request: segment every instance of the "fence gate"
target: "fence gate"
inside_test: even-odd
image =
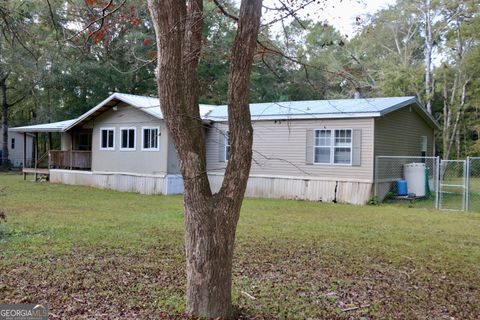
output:
[[[468,162],[465,160],[441,160],[439,182],[439,208],[443,210],[462,211],[467,210],[467,188],[468,184],[467,173],[467,166]]]
[[[466,203],[466,211],[475,211],[480,212],[480,157],[467,157],[467,174],[466,178],[467,178],[466,186],[467,184]]]

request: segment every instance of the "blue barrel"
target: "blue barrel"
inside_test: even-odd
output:
[[[398,180],[397,182],[396,180],[396,185],[397,195],[400,196],[404,196],[408,195],[407,181],[405,180]]]

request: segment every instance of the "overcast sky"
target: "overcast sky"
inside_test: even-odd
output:
[[[370,14],[395,3],[395,0],[325,0],[320,4],[312,4],[306,9],[301,11],[301,16],[305,17],[307,13],[310,13],[310,19],[318,21],[327,21],[338,29],[343,34],[352,37],[355,33],[355,22],[357,17],[361,17],[367,14]],[[264,5],[267,6],[279,5],[277,0],[264,0]],[[265,17],[268,21],[268,17]]]

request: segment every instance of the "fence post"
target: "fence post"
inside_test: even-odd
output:
[[[379,156],[377,156],[375,157],[374,170],[374,200],[375,202],[377,201],[378,189],[377,191],[378,179],[378,174]]]
[[[465,193],[464,202],[465,200],[464,209],[465,211],[469,211],[469,201],[470,181],[470,158],[471,157],[467,156],[466,161],[466,171],[464,191]]]
[[[440,162],[441,160],[439,156],[436,157],[436,161],[435,168],[436,166],[435,180],[436,189],[435,191],[436,195],[435,196],[435,208],[438,209],[439,209],[440,203],[440,197],[439,199],[440,193]]]

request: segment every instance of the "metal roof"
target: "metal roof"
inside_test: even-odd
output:
[[[86,122],[102,113],[108,109],[122,102],[139,109],[159,119],[163,119],[163,115],[160,108],[160,102],[158,97],[153,97],[143,96],[121,93],[113,93],[113,94],[93,108],[88,111],[79,117],[70,125],[64,130],[66,131],[78,125]],[[217,106],[200,104],[200,115],[202,118],[213,109]]]
[[[113,94],[88,111],[77,118],[60,122],[11,128],[12,131],[25,132],[64,132],[76,126],[86,122],[118,104],[123,102],[147,113],[158,119],[164,119],[160,107],[159,98],[155,97],[142,96],[122,93],[113,93]],[[203,117],[217,106],[200,104],[200,116]]]
[[[163,115],[160,108],[160,103],[158,97],[151,97],[143,96],[121,93],[114,93],[110,98],[114,96],[119,99],[128,104],[138,108],[160,119],[163,119]],[[217,106],[214,105],[199,104],[200,112],[200,116],[203,117],[213,109]]]
[[[76,119],[73,119],[64,121],[45,124],[40,124],[36,125],[26,126],[10,128],[9,131],[20,132],[61,132],[65,131],[65,128],[72,124],[72,123],[76,121]]]
[[[393,98],[379,98],[324,100],[300,101],[257,103],[250,104],[250,110],[252,119],[279,118],[286,118],[290,116],[306,118],[322,118],[330,116],[339,117],[350,117],[375,114],[383,111],[393,106],[407,102],[411,103],[415,103],[415,97],[398,97]],[[227,105],[221,105],[207,115],[207,118],[214,120],[219,119],[228,119],[228,114]]]
[[[401,97],[372,98],[325,100],[258,103],[250,104],[251,117],[253,121],[268,120],[313,119],[350,118],[379,117],[403,107],[413,105],[424,119],[439,128],[437,121],[430,115],[414,96]],[[12,131],[29,132],[63,132],[88,121],[116,105],[123,102],[141,110],[159,119],[163,119],[158,98],[121,93],[115,93],[76,119],[53,123],[13,128]],[[202,119],[212,121],[228,121],[228,105],[217,106],[200,104],[200,114]]]
[[[422,117],[438,128],[438,124],[434,118],[427,112],[414,96],[408,96],[406,97],[366,98],[354,99],[320,100],[259,103],[250,104],[251,117],[253,121],[268,120],[310,119],[349,118],[378,117],[382,116],[388,113],[409,105],[413,105],[419,112]],[[228,105],[217,106],[204,118],[214,121],[228,121]]]

